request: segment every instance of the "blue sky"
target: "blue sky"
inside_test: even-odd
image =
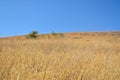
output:
[[[42,34],[45,33],[50,33],[54,31],[57,32],[91,32],[102,31],[120,31],[120,0],[0,0],[0,37],[12,36],[19,35],[23,35],[28,33],[32,31],[32,30],[36,30],[40,33]]]

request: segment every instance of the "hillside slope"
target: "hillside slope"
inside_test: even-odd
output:
[[[1,38],[0,41],[0,80],[119,80],[120,78],[120,32],[101,32],[97,33],[64,33],[64,37],[49,35],[51,34],[43,35],[39,35],[37,39],[28,39],[27,40],[25,36],[18,36],[6,38]]]

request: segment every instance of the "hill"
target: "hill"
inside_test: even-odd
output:
[[[25,36],[16,36],[4,38],[0,38],[0,80],[119,80],[120,78],[120,32],[76,32],[72,33],[64,33],[64,36],[61,37],[60,35],[54,36],[50,34],[44,34],[38,35],[37,39],[28,39],[27,40]]]
[[[82,37],[86,37],[86,36],[90,37],[93,36],[91,37],[100,36],[118,36],[119,37],[120,36],[120,32],[73,32],[69,33],[61,33],[64,34],[64,38],[75,38],[73,39],[77,38],[75,39],[79,38],[78,39]],[[24,35],[22,36],[14,36],[1,38],[0,39],[6,40],[5,39],[17,40],[21,40],[26,39],[26,36]],[[43,39],[45,38],[50,39],[55,37],[51,34],[42,34],[38,35],[38,38],[36,39]],[[58,39],[60,37],[59,32],[57,36],[58,36]]]

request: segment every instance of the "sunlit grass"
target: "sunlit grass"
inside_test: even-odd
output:
[[[83,36],[80,38],[57,38],[45,39],[47,38],[39,39],[35,39],[15,40],[0,40],[0,80],[119,80],[120,78],[120,37],[118,36]]]

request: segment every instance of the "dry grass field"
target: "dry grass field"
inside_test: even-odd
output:
[[[12,37],[8,38],[1,38],[0,41],[0,80],[120,80],[120,32],[100,32],[98,33],[65,33],[63,37],[48,35],[41,35],[36,39],[27,39],[23,36]]]

